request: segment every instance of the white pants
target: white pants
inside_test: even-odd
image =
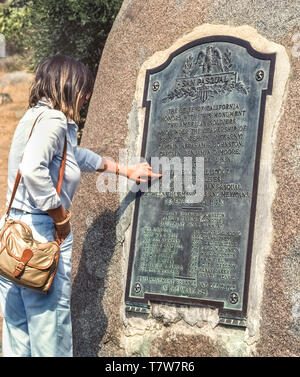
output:
[[[57,272],[48,295],[41,294],[40,292],[25,288],[17,285],[0,276],[0,302],[3,315],[2,349],[3,357],[11,356],[24,357],[36,356],[45,357],[61,357],[72,356],[72,331],[70,306],[71,288],[71,260],[73,237],[72,229],[68,236],[60,246],[61,252]],[[28,224],[31,228],[35,239],[41,242],[54,241],[54,224],[52,218],[46,215],[24,213],[10,210],[10,218],[18,219]],[[4,219],[4,215],[0,221],[0,229],[1,229]]]

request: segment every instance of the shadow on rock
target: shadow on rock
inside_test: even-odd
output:
[[[108,322],[103,306],[103,300],[108,271],[117,243],[116,229],[118,221],[122,218],[130,204],[144,193],[138,192],[136,193],[129,191],[120,204],[119,208],[115,211],[106,210],[89,226],[83,242],[80,260],[76,276],[73,283],[72,292],[71,305],[73,328],[73,338],[74,356],[84,356],[89,357],[98,356],[100,350],[99,345],[107,330]],[[127,217],[130,216],[130,211]]]
[[[117,212],[105,210],[93,223],[89,228],[86,234],[82,247],[81,257],[77,273],[73,283],[72,294],[72,304],[71,304],[73,328],[73,338],[74,356],[89,357],[93,357],[98,356],[99,350],[99,345],[106,331],[108,322],[104,310],[102,302],[105,288],[105,282],[107,275],[110,262],[115,249],[116,239],[116,230]]]

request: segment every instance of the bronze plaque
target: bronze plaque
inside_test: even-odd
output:
[[[150,300],[195,305],[207,305],[219,308],[220,323],[245,326],[257,192],[260,155],[266,96],[271,94],[275,61],[275,54],[265,54],[255,51],[247,41],[227,36],[212,36],[193,41],[171,54],[165,63],[146,72],[143,103],[146,113],[141,156],[146,158],[155,170],[163,169],[162,161],[169,161],[170,191],[162,190],[163,182],[143,189],[136,198],[126,292],[127,310],[146,310]],[[182,191],[173,189],[177,183],[182,181]],[[186,175],[189,167],[192,179],[189,183]],[[205,194],[201,196],[201,184]],[[194,188],[195,194],[191,193],[190,187]]]

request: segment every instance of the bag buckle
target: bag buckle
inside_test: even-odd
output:
[[[15,269],[14,273],[14,277],[19,279],[26,265],[32,257],[33,255],[33,253],[31,249],[25,249],[23,252],[21,259],[18,263]]]

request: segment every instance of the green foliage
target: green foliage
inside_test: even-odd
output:
[[[7,53],[10,55],[18,53],[23,53],[25,49],[25,41],[27,38],[27,30],[30,26],[30,9],[26,7],[16,7],[4,5],[0,9],[0,32],[5,36]]]
[[[95,76],[97,71],[103,48],[110,29],[121,6],[123,0],[12,0],[5,4],[0,4],[0,33],[5,35],[8,55],[17,54],[23,56],[23,61],[29,65],[29,69],[34,71],[37,65],[46,57],[57,54],[69,55],[87,65]],[[84,126],[88,105],[81,110],[81,120],[78,125],[81,131]]]
[[[58,53],[70,55],[88,65],[93,72],[96,73],[103,47],[108,34],[123,0],[32,0],[31,22],[34,33],[31,38],[33,48],[35,52],[35,58],[36,62],[47,56]]]
[[[32,69],[45,57],[59,53],[71,56],[81,61],[89,67],[95,75],[96,73],[103,48],[108,34],[121,5],[123,0],[13,0],[9,5],[0,7],[0,32],[5,35],[7,42],[9,53],[32,51]]]

